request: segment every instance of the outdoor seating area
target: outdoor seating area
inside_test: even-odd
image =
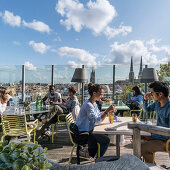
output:
[[[52,165],[51,169],[62,169],[91,168],[98,169],[99,165],[103,169],[108,167],[118,169],[126,169],[128,164],[129,168],[138,169],[170,168],[170,140],[166,139],[160,141],[166,141],[166,147],[160,148],[161,154],[156,149],[153,153],[151,150],[152,161],[148,161],[142,151],[141,147],[143,143],[147,143],[147,139],[153,140],[153,134],[160,134],[166,137],[170,137],[169,126],[165,118],[169,112],[169,97],[161,91],[155,92],[153,87],[155,84],[166,89],[168,94],[167,85],[161,82],[155,81],[149,85],[151,91],[143,93],[141,92],[147,84],[137,84],[126,86],[119,95],[112,91],[113,94],[105,93],[105,85],[91,83],[85,84],[86,80],[86,76],[81,79],[82,83],[78,93],[76,91],[80,84],[68,85],[67,88],[68,92],[65,96],[57,91],[55,85],[48,85],[44,94],[40,96],[38,95],[31,101],[20,101],[13,98],[13,101],[9,101],[8,106],[5,106],[1,113],[2,136],[1,141],[8,140],[9,144],[12,142],[29,141],[40,144],[40,147],[48,149],[46,155],[48,160]],[[158,120],[160,109],[154,110],[153,107],[157,102],[156,93],[163,95],[163,102],[167,101],[164,112]],[[3,96],[7,95],[7,88],[2,87]],[[75,68],[74,81],[79,79]],[[83,67],[77,70],[85,73],[85,68]],[[84,86],[88,91],[88,97],[84,93]],[[166,123],[161,127],[159,127],[162,122]],[[130,89],[126,93],[126,87]]]

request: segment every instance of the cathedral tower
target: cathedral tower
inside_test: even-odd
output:
[[[133,60],[131,56],[131,63],[129,75],[129,82],[133,84],[134,84],[134,77],[133,64]]]
[[[141,55],[140,68],[138,76],[138,79],[141,80],[143,68],[142,63],[142,57]]]
[[[91,71],[90,81],[91,83],[95,83],[95,71],[93,66],[92,68],[92,73]]]

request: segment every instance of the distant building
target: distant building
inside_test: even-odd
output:
[[[90,81],[91,83],[95,83],[95,71],[93,66],[92,68],[92,73],[91,71]]]
[[[142,75],[143,68],[142,63],[142,57],[141,55],[140,65],[139,74],[138,75],[138,79],[136,79],[134,78],[133,63],[133,57],[131,57],[131,62],[130,66],[129,79],[123,80],[117,80],[116,83],[117,84],[121,85],[119,86],[124,86],[125,85],[126,86],[132,84],[136,84],[140,83],[140,82]]]
[[[142,57],[141,55],[140,68],[138,76],[138,79],[141,80],[143,68],[142,65]]]
[[[132,84],[134,84],[134,77],[133,64],[133,58],[131,56],[131,62],[129,76],[129,82]]]

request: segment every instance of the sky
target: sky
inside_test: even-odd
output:
[[[170,62],[170,30],[169,32],[170,22],[169,18],[170,14],[170,0],[0,0],[0,65],[8,65],[12,66],[25,64],[28,70],[36,70],[38,66],[49,65],[68,65],[74,68],[79,67],[83,64],[89,67],[97,65],[97,67],[116,64],[118,66],[123,65],[130,66],[131,55],[133,58],[134,65],[139,65],[141,55],[144,63],[151,67]]]

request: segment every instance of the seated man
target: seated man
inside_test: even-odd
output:
[[[57,92],[55,92],[55,88],[54,85],[50,85],[49,87],[49,91],[45,96],[43,99],[43,101],[46,105],[47,103],[47,99],[48,99],[50,104],[56,104],[61,103],[62,99],[61,101],[61,94]]]
[[[47,104],[48,101],[50,105],[54,105],[54,106],[51,110],[47,115],[41,115],[39,119],[40,122],[37,129],[36,136],[37,140],[41,135],[46,134],[50,134],[50,130],[49,127],[51,124],[56,122],[58,117],[54,115],[58,114],[56,115],[58,115],[63,113],[63,109],[58,105],[56,104],[60,104],[62,103],[61,94],[57,92],[55,92],[55,87],[54,85],[50,85],[49,88],[49,92],[47,93],[43,99],[43,103],[46,104]]]
[[[65,114],[69,114],[67,113],[72,112],[73,108],[77,105],[79,105],[78,99],[77,98],[75,94],[76,94],[76,91],[74,87],[70,86],[68,89],[68,94],[69,96],[64,104],[64,102],[61,103],[56,100],[55,100],[51,102],[50,103],[54,106],[49,114],[47,115],[46,116],[42,121],[43,125],[41,129],[37,131],[36,137],[38,138],[40,135],[44,133],[45,129],[49,129],[47,128],[52,124],[56,123],[58,120],[58,115],[63,113]],[[61,121],[63,121],[66,119],[64,118],[62,119],[65,119]],[[50,119],[49,120],[49,121],[46,120]],[[47,99],[46,96],[45,98]],[[43,101],[45,101],[44,99]]]
[[[157,122],[157,126],[161,126],[163,127],[170,128],[170,100],[168,96],[169,94],[169,89],[167,84],[162,82],[157,81],[152,83],[149,86],[151,92],[144,95],[144,99],[143,108],[145,112],[155,111],[156,112]],[[165,148],[166,140],[170,139],[170,137],[156,134],[151,134],[153,135],[149,138],[147,138],[147,141],[141,144],[141,154],[146,162],[152,163],[153,157],[153,152],[160,151],[165,151]],[[151,96],[152,96],[155,101],[153,104],[149,105],[148,104],[148,100],[149,100]]]

